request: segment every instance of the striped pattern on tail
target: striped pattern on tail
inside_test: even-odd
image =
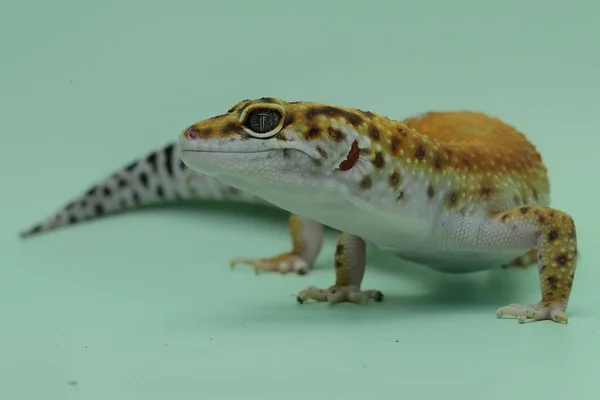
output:
[[[75,224],[137,207],[171,202],[181,200],[214,200],[237,201],[256,203],[265,203],[261,199],[224,184],[214,178],[194,172],[184,165],[180,158],[178,145],[175,141],[170,143],[139,158],[95,184],[83,194],[75,198],[47,219],[22,232],[20,236],[24,238],[61,227]]]

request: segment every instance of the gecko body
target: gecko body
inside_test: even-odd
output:
[[[432,112],[398,121],[366,111],[311,102],[288,102],[272,97],[239,102],[223,114],[193,124],[182,130],[177,146],[170,144],[172,168],[180,175],[160,173],[160,168],[148,169],[146,179],[153,177],[155,185],[169,188],[171,197],[206,198],[206,187],[210,184],[222,198],[270,204],[288,211],[292,250],[271,257],[258,259],[239,257],[232,260],[232,266],[239,263],[252,264],[257,271],[268,271],[308,273],[320,251],[323,225],[340,231],[334,257],[335,283],[327,288],[307,287],[298,294],[297,301],[360,302],[384,299],[380,290],[360,288],[365,269],[365,250],[368,243],[404,259],[424,264],[441,271],[460,273],[511,266],[538,265],[542,298],[538,303],[527,305],[512,304],[498,309],[497,316],[513,315],[522,323],[528,318],[567,322],[566,310],[577,263],[577,247],[574,221],[567,213],[549,207],[549,185],[546,169],[538,152],[520,131],[500,120],[481,113],[464,111]],[[50,229],[74,217],[66,208],[27,233]],[[118,183],[126,168],[94,188],[94,194],[109,183],[119,194]],[[165,201],[165,193],[158,199],[154,190],[137,202]],[[141,186],[137,174],[124,188]],[[117,210],[123,205],[115,200],[109,211]],[[146,163],[137,162],[137,168],[148,168]],[[85,196],[74,202],[80,205]]]

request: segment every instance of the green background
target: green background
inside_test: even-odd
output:
[[[0,309],[0,398],[4,400],[259,398],[263,399],[432,398],[489,399],[524,398],[598,398],[600,347],[599,290],[598,137],[600,7],[598,1],[264,1],[2,1],[0,8],[0,173],[2,177]],[[51,213],[89,185],[135,157],[176,138],[182,126],[221,113],[238,100],[264,96],[316,101],[361,108],[397,118],[428,110],[475,109],[498,116],[525,132],[541,151],[550,171],[554,206],[573,215],[577,224],[581,258],[570,304],[568,326],[545,321],[520,325],[513,319],[496,320],[495,309],[510,302],[529,303],[540,300],[536,268],[450,277],[370,250],[364,287],[381,289],[387,296],[382,304],[358,305],[296,304],[294,294],[308,285],[327,286],[333,282],[332,257],[336,237],[331,230],[314,271],[306,276],[255,275],[249,266],[230,270],[227,262],[234,256],[267,256],[290,248],[285,214],[248,207],[163,207],[104,219],[21,242],[16,234]]]

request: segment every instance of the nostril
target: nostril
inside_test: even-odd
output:
[[[198,137],[198,130],[195,126],[191,126],[186,130],[185,135],[186,137],[190,139],[197,139]]]

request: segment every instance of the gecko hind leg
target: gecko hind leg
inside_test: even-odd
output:
[[[261,272],[278,272],[282,274],[293,273],[304,275],[308,273],[312,267],[320,251],[323,240],[323,226],[319,223],[310,219],[294,214],[289,214],[289,228],[292,241],[292,250],[288,252],[283,253],[267,258],[260,258],[238,257],[231,260],[230,267],[233,268],[238,264],[244,264],[251,265],[257,274]]]
[[[552,320],[556,322],[568,322],[566,311],[572,287],[578,258],[576,228],[572,217],[565,213],[548,207],[535,205],[531,206],[523,206],[495,215],[488,225],[490,236],[497,243],[504,243],[509,246],[529,244],[537,247],[537,261],[541,292],[541,300],[534,304],[525,305],[513,304],[499,308],[496,314],[498,318],[507,315],[516,317],[519,323],[524,323],[527,319],[540,320]]]
[[[338,236],[335,254],[335,270],[336,280],[335,284],[326,289],[321,289],[314,286],[310,286],[300,292],[297,296],[297,301],[301,304],[310,299],[320,302],[338,303],[340,302],[363,303],[373,300],[379,302],[383,300],[383,294],[377,290],[361,290],[360,287],[364,274],[366,263],[365,255],[366,251],[366,246],[364,241],[359,237],[343,233]]]

